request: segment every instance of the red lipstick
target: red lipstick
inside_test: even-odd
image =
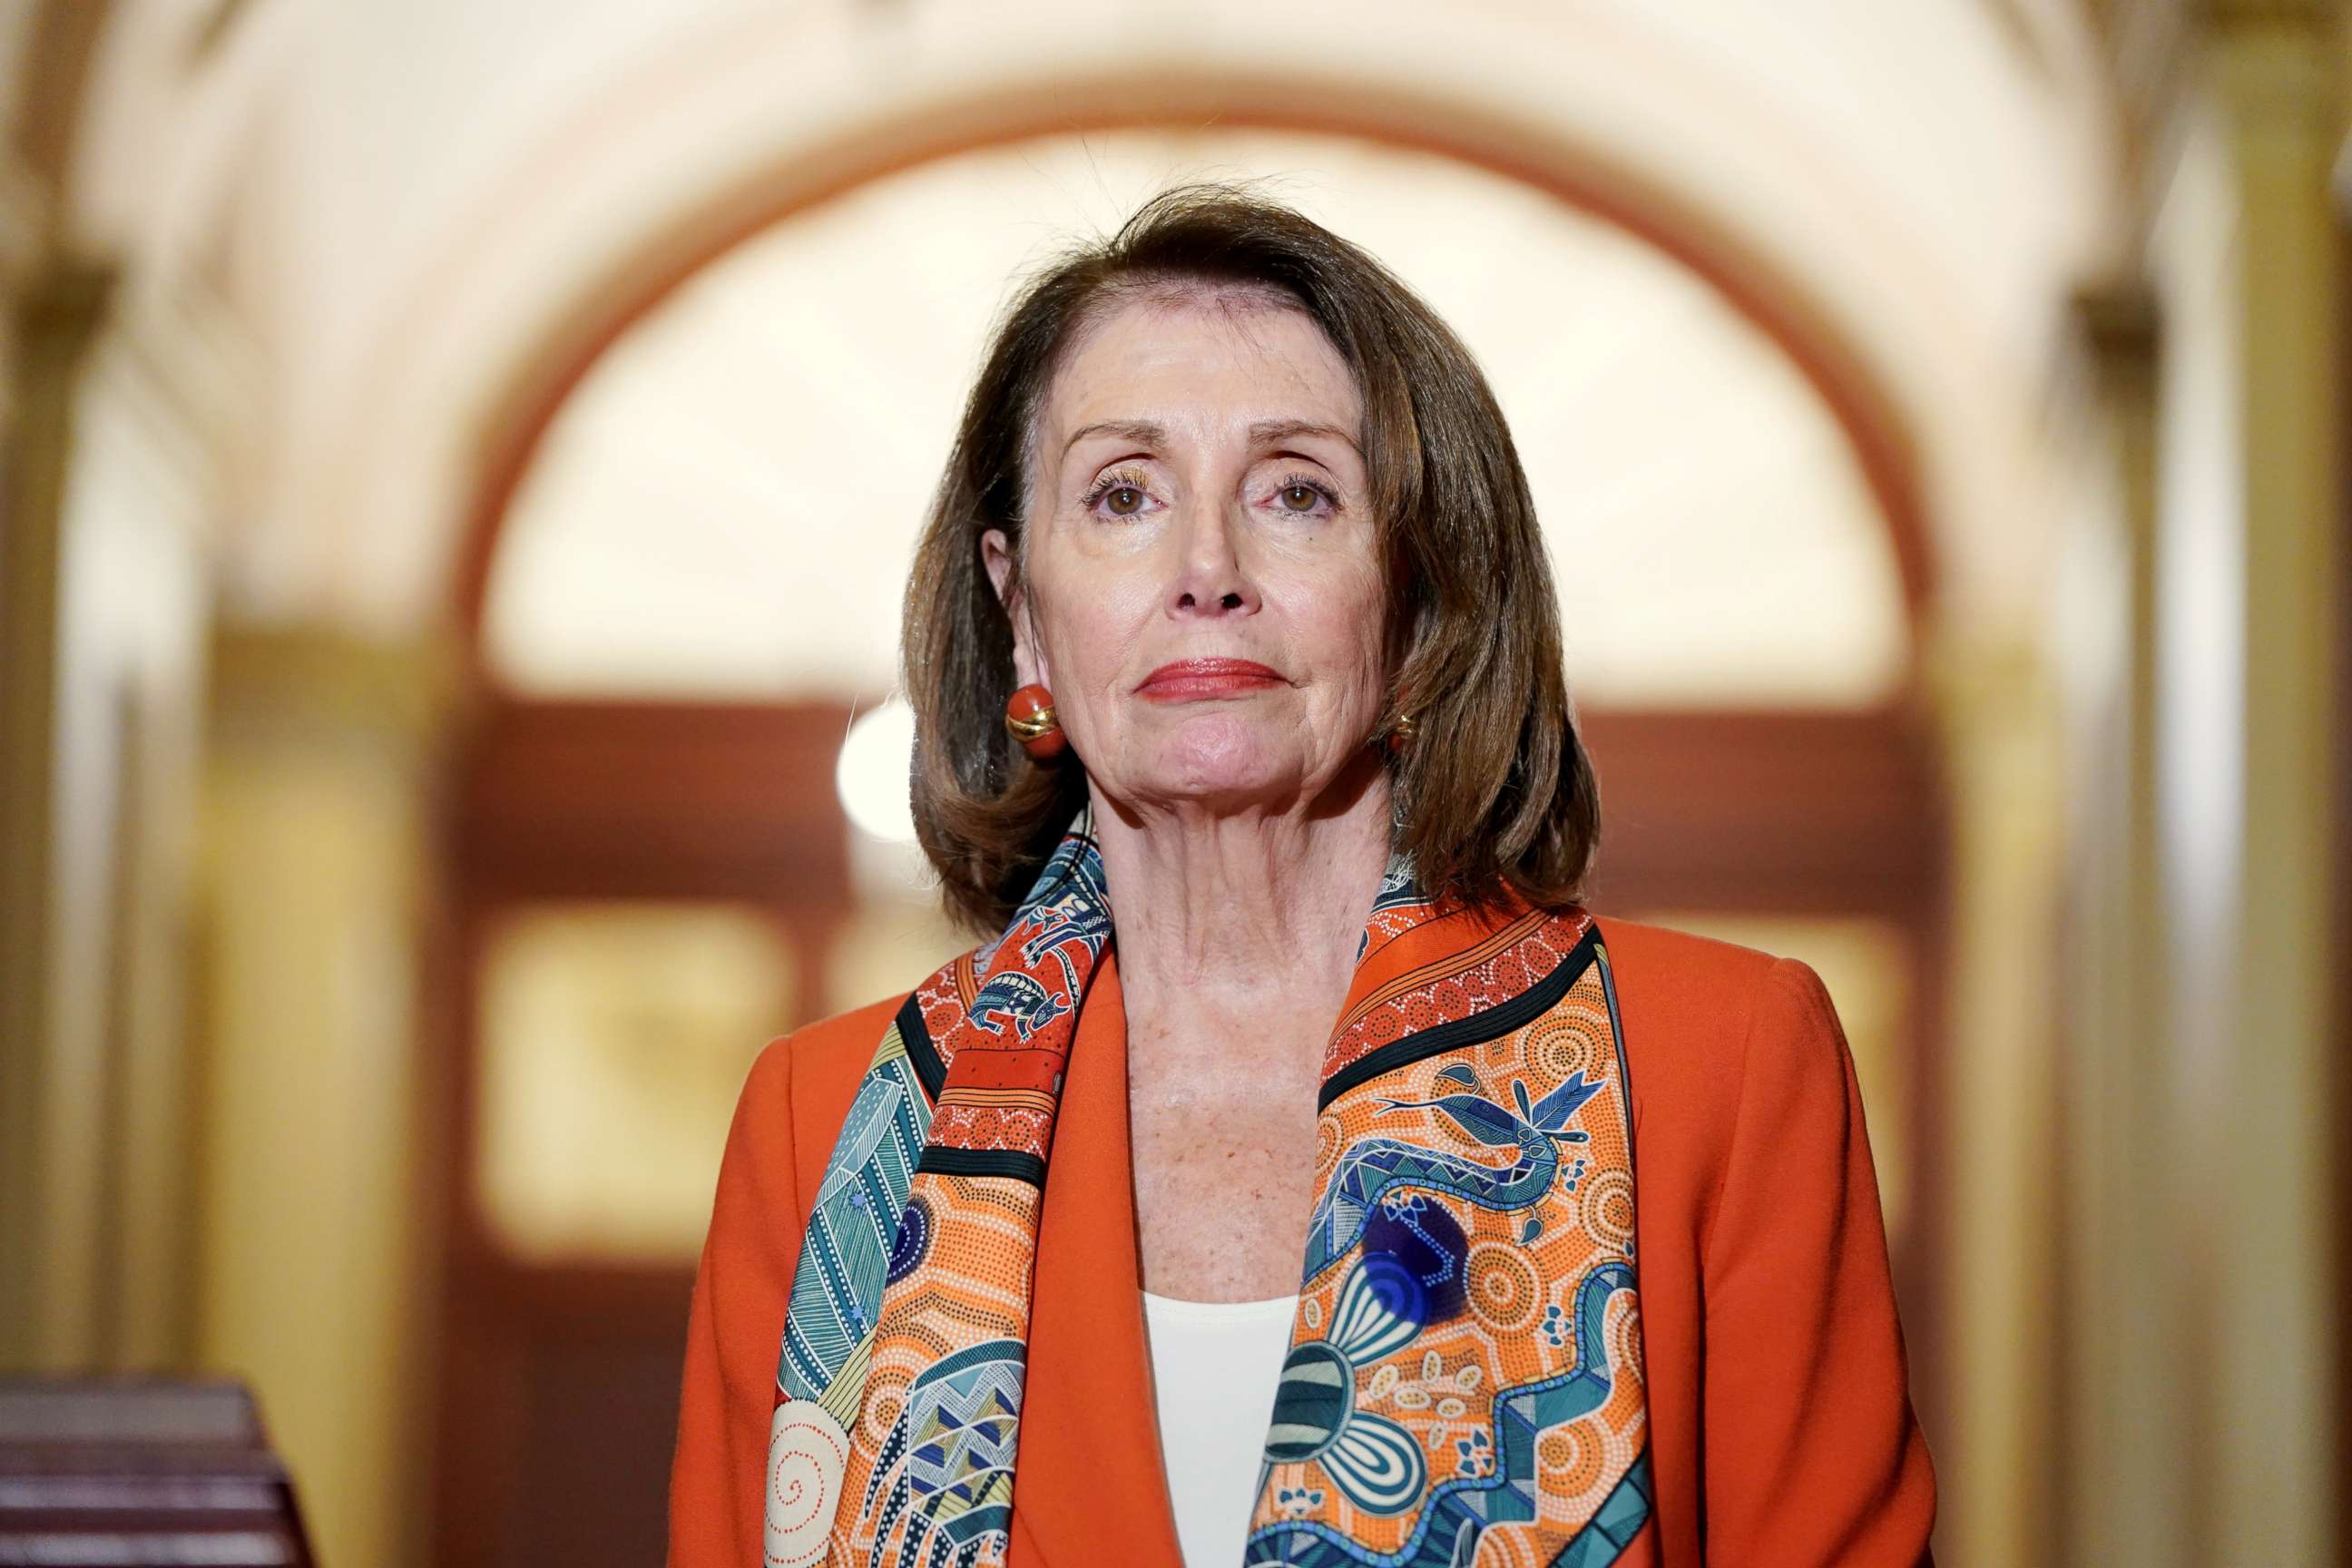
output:
[[[1137,695],[1153,701],[1178,702],[1234,696],[1282,683],[1283,678],[1265,665],[1244,659],[1205,658],[1170,662],[1151,671],[1136,689]]]

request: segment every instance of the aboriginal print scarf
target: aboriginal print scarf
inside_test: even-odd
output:
[[[1382,1568],[1612,1563],[1651,1512],[1644,1384],[1635,1287],[1630,1102],[1613,979],[1592,918],[1583,910],[1488,918],[1423,896],[1403,858],[1389,868],[1360,941],[1350,997],[1326,1050],[1313,1205],[1297,1314],[1269,1422],[1244,1563]],[[832,1151],[791,1284],[766,1476],[765,1558],[771,1568],[960,1568],[1003,1563],[1009,1540],[1036,1237],[1058,1100],[1078,1010],[1112,926],[1101,861],[1091,838],[1067,834],[1001,938],[949,963],[915,991],[884,1035]]]

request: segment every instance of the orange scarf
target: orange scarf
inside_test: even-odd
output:
[[[1631,1109],[1613,982],[1596,924],[1582,909],[1489,916],[1423,894],[1402,859],[1385,877],[1359,946],[1356,976],[1324,1059],[1315,1194],[1297,1321],[1271,1415],[1244,1563],[1338,1568],[1466,1568],[1472,1563],[1607,1564],[1629,1543],[1651,1511],[1644,1392],[1634,1268]],[[915,991],[884,1035],[832,1151],[795,1270],[783,1332],[765,1489],[768,1568],[964,1568],[1003,1563],[1008,1541],[1038,1220],[1065,1065],[1088,982],[1111,931],[1110,903],[1095,843],[1066,834],[1002,937],[939,971]]]

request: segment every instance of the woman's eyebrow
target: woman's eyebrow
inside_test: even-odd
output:
[[[1164,427],[1150,421],[1130,420],[1093,422],[1074,431],[1065,442],[1064,455],[1080,440],[1090,436],[1114,435],[1139,445],[1158,446],[1165,443],[1166,434]]]
[[[1330,425],[1298,419],[1276,419],[1255,422],[1248,429],[1249,439],[1255,446],[1303,436],[1325,437],[1341,441],[1352,450],[1360,450],[1352,433]],[[1165,427],[1149,420],[1115,420],[1094,422],[1073,431],[1065,442],[1064,455],[1080,440],[1092,436],[1110,435],[1142,445],[1158,446],[1166,442]]]
[[[1360,450],[1353,434],[1336,426],[1297,419],[1278,419],[1259,422],[1250,426],[1249,436],[1253,444],[1264,444],[1302,436],[1326,437],[1343,442],[1352,450]]]

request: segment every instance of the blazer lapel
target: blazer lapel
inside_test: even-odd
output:
[[[1124,1008],[1113,947],[1103,952],[1076,1023],[1046,1177],[1035,1265],[1029,1362],[1015,1475],[1010,1563],[1016,1568],[1076,1568],[1103,1561],[1115,1542],[1117,1561],[1140,1568],[1182,1568],[1158,1436],[1143,1321],[1129,1141]]]

